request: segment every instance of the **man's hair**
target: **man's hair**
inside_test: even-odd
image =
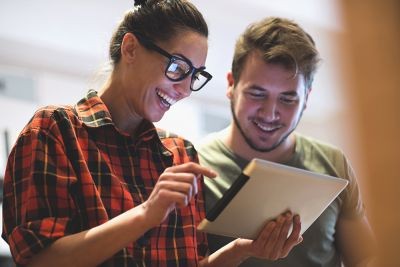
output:
[[[149,0],[145,1],[135,1],[140,3],[132,9],[127,12],[115,31],[111,39],[110,44],[109,52],[112,63],[115,65],[119,62],[121,55],[120,47],[122,43],[123,38],[126,33],[137,33],[154,41],[168,41],[182,31],[188,30],[196,32],[203,36],[208,37],[208,27],[202,15],[196,7],[191,3],[185,0]]]
[[[266,63],[279,64],[290,70],[294,70],[294,75],[304,74],[306,88],[310,88],[320,59],[314,41],[311,36],[302,29],[299,25],[292,21],[287,19],[275,17],[270,17],[249,25],[242,35],[237,39],[232,65],[232,74],[236,85],[239,80],[247,58],[250,54],[256,51],[260,51]]]

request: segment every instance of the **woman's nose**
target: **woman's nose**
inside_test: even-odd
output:
[[[183,98],[190,96],[191,92],[192,92],[190,88],[191,84],[192,78],[193,77],[189,76],[187,77],[181,81],[178,82],[174,84],[174,89],[178,92],[182,99]]]

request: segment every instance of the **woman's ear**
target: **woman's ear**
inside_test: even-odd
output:
[[[232,99],[233,95],[234,85],[234,79],[231,71],[230,70],[227,74],[227,81],[228,85],[226,94],[229,99]]]
[[[134,34],[130,33],[126,33],[123,38],[121,46],[121,59],[126,61],[130,63],[134,60],[137,48],[139,43],[138,40]]]

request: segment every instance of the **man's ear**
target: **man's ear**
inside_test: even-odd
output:
[[[312,89],[311,85],[310,88],[309,86],[306,90],[305,98],[304,107],[304,110],[307,106],[309,94],[311,93]]]
[[[226,94],[229,99],[232,100],[233,96],[234,84],[234,79],[231,71],[230,70],[227,74],[227,81],[228,85]]]
[[[132,62],[132,61],[135,57],[136,51],[139,44],[138,40],[134,34],[130,33],[126,33],[123,38],[121,46],[121,59],[123,59],[130,63]]]

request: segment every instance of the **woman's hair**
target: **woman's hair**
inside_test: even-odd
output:
[[[118,63],[121,57],[121,52],[120,48],[123,38],[126,33],[137,33],[154,41],[166,41],[175,36],[180,32],[186,30],[194,31],[208,38],[208,27],[202,15],[193,4],[185,0],[148,0],[142,1],[135,0],[135,7],[127,12],[111,38],[109,51],[111,60],[114,66]]]
[[[292,21],[286,19],[274,17],[270,17],[250,25],[239,38],[236,43],[232,67],[232,74],[236,84],[238,82],[248,55],[254,52],[260,52],[263,58],[266,63],[279,64],[290,70],[294,70],[294,75],[303,74],[305,79],[305,84],[307,88],[311,87],[314,75],[317,69],[318,64],[320,60],[319,55],[312,37],[307,33],[297,24]]]

